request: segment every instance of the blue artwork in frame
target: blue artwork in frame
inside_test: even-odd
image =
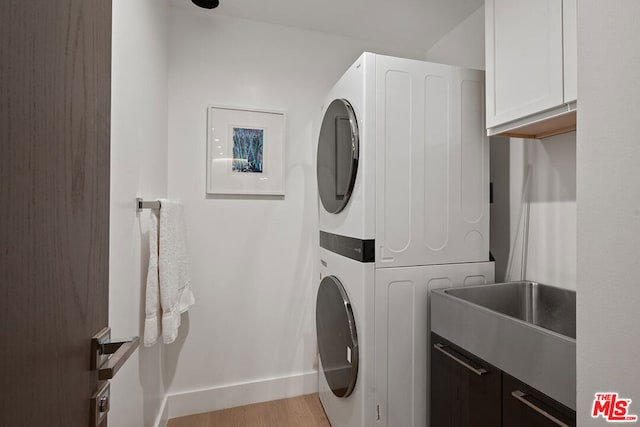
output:
[[[286,118],[284,112],[209,105],[207,117],[207,160],[206,193],[214,195],[254,195],[283,196],[285,180],[284,148],[285,144]]]
[[[232,171],[243,173],[263,173],[263,157],[264,129],[233,127],[233,152]]]

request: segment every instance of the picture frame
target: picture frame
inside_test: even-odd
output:
[[[266,195],[281,196],[285,195],[284,180],[285,113],[280,111],[209,105],[207,109],[207,172],[206,193],[214,195]]]

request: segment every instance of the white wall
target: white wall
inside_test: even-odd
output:
[[[179,342],[168,347],[170,362],[176,367],[166,373],[172,394],[312,373],[308,390],[315,390],[316,351],[315,320],[315,301],[318,239],[315,164],[316,129],[324,96],[339,77],[364,50],[420,58],[425,52],[391,51],[369,43],[286,27],[224,17],[197,8],[171,8],[170,31],[169,103],[169,197],[182,199],[186,209],[196,305],[184,317]],[[273,109],[287,112],[286,166],[286,194],[284,198],[244,197],[209,197],[205,196],[206,107],[210,104]],[[170,406],[170,416],[176,416],[189,411]],[[248,391],[240,399],[253,400]],[[279,397],[275,390],[270,398]],[[217,407],[211,400],[208,407]]]
[[[575,289],[576,285],[576,223],[575,158],[576,132],[541,140],[505,139],[491,138],[491,179],[494,184],[494,203],[491,207],[491,250],[496,259],[496,280],[519,280],[521,276],[524,221],[519,220],[523,213],[522,194],[523,184],[528,164],[531,175],[528,251],[526,263],[526,279],[552,285]],[[484,70],[484,7],[481,7],[429,49],[426,56],[428,60]],[[510,274],[505,274],[510,251],[513,259]]]
[[[137,215],[134,206],[135,197],[139,195],[147,199],[165,197],[167,193],[167,82],[168,5],[165,1],[151,0],[113,0],[112,104],[111,159],[110,263],[110,286],[109,319],[113,337],[141,336],[144,298],[143,288],[148,260],[148,241],[145,217],[148,213]],[[161,347],[157,346],[149,349],[141,347],[127,362],[112,381],[109,425],[115,427],[154,426],[166,394],[161,373]]]
[[[547,284],[572,289],[576,289],[576,132],[538,140],[532,140],[511,138],[509,144],[510,157],[509,168],[511,249],[513,258],[511,272],[507,275],[506,280],[519,280],[521,276],[521,264],[523,243],[522,234],[525,228],[524,213],[526,206],[522,194],[525,177],[529,169],[529,227],[525,278]]]
[[[485,70],[484,41],[484,6],[481,6],[466,19],[448,33],[428,50],[426,57],[427,61],[438,62],[470,68]]]
[[[638,80],[640,65],[640,26],[636,25],[640,17],[640,3],[634,0],[607,1],[581,0],[578,5],[578,94],[579,98],[577,159],[578,231],[577,353],[578,361],[578,426],[606,426],[604,419],[592,419],[590,414],[595,392],[619,392],[622,398],[632,399],[630,414],[640,415],[640,383],[639,379],[640,356],[640,211],[640,144],[638,140],[638,119],[640,115],[640,87]]]

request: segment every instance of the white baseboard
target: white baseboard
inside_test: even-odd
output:
[[[159,411],[158,416],[155,423],[154,424],[155,427],[166,427],[168,422],[169,417],[168,412],[168,396],[165,396],[165,397]]]
[[[165,410],[168,406],[168,419],[240,406],[250,404],[298,396],[318,392],[317,375],[316,371],[292,376],[268,379],[251,382],[225,385],[206,389],[170,394],[167,398]]]

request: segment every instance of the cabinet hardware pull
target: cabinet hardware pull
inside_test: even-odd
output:
[[[458,357],[445,350],[446,347],[449,347],[446,345],[438,343],[433,345],[435,349],[439,351],[445,355],[479,376],[481,376],[488,373],[488,371],[482,368],[475,368],[470,365]]]
[[[561,421],[546,411],[535,405],[531,402],[524,398],[528,395],[523,392],[519,390],[515,390],[510,394],[515,398],[521,402],[537,412],[560,427],[570,427],[569,425]]]

